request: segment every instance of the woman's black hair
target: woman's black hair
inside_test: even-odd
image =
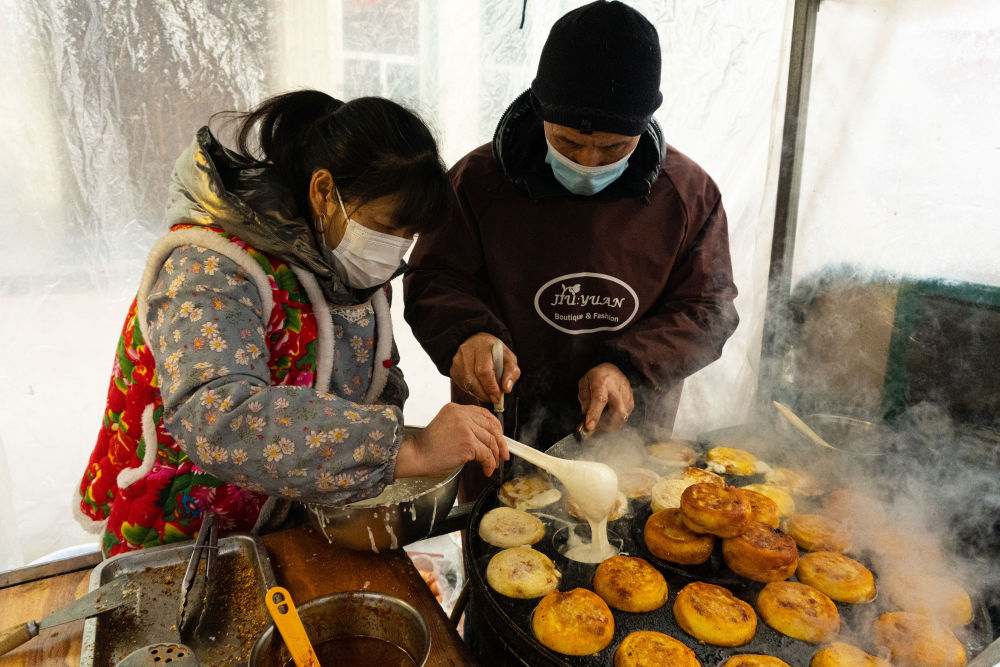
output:
[[[390,100],[378,97],[364,97],[344,102],[316,90],[300,90],[271,97],[243,116],[236,137],[236,149],[248,166],[270,167],[294,196],[301,215],[308,216],[311,211],[308,194],[312,174],[319,168],[329,171],[343,199],[358,207],[378,197],[397,194],[401,197],[395,225],[414,233],[430,231],[444,221],[452,200],[453,192],[434,139],[426,125],[413,112]]]

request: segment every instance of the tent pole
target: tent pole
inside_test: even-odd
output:
[[[782,359],[787,349],[788,341],[784,334],[791,283],[790,273],[794,251],[800,184],[813,56],[817,13],[821,0],[795,0],[777,192],[771,249],[760,367],[757,392],[758,400],[762,406],[769,406],[780,381]]]

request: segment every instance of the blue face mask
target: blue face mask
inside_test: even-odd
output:
[[[592,167],[583,166],[571,160],[557,151],[546,138],[547,150],[545,162],[552,167],[553,174],[557,181],[573,194],[589,196],[598,193],[620,177],[628,167],[628,161],[633,151],[619,160],[611,164]]]

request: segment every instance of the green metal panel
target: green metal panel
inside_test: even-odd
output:
[[[921,402],[937,403],[957,422],[1000,426],[1000,287],[971,283],[929,280],[905,282],[900,286],[886,372],[884,399],[884,417],[888,420],[896,419],[910,407]]]

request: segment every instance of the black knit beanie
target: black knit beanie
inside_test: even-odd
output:
[[[618,1],[598,0],[567,13],[554,24],[543,47],[536,76],[531,87],[536,108],[543,120],[586,132],[601,131],[637,137],[645,130],[654,112],[662,102],[660,87],[661,59],[658,35],[654,26],[639,12]]]

